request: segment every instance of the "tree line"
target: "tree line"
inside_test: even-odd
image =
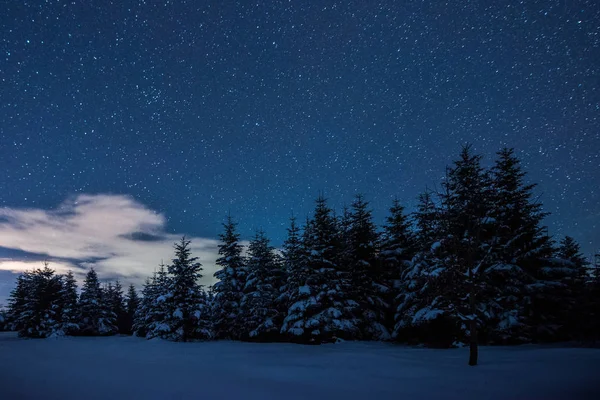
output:
[[[475,364],[477,344],[512,344],[564,340],[596,341],[600,331],[600,275],[581,254],[580,247],[569,235],[556,242],[542,223],[547,214],[534,194],[535,185],[526,182],[526,176],[513,149],[500,149],[491,168],[483,168],[482,157],[466,145],[456,160],[447,170],[439,192],[427,190],[419,196],[416,210],[408,215],[399,200],[394,200],[383,227],[376,227],[369,204],[362,195],[357,195],[350,206],[337,215],[322,195],[317,198],[313,214],[301,224],[292,216],[282,249],[274,249],[264,231],[258,231],[245,249],[232,216],[228,216],[220,236],[217,283],[208,289],[199,284],[203,269],[190,250],[190,242],[183,237],[175,246],[175,258],[145,281],[140,297],[131,285],[126,297],[119,282],[101,285],[93,268],[88,272],[79,297],[73,274],[57,275],[49,266],[20,274],[4,318],[10,328],[27,337],[46,337],[56,335],[107,335],[119,333],[178,341],[222,339],[256,341],[280,341],[317,344],[345,340],[386,340],[443,347],[470,343]]]

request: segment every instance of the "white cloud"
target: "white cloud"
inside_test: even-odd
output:
[[[80,195],[66,201],[54,210],[0,208],[0,247],[36,254],[48,259],[59,274],[73,268],[79,276],[86,271],[77,271],[76,266],[95,268],[101,278],[119,278],[125,283],[139,284],[156,269],[162,259],[167,265],[173,257],[173,244],[181,238],[182,234],[170,234],[165,232],[166,218],[128,196],[118,195]],[[203,264],[204,284],[213,284],[218,241],[214,239],[190,237],[192,253]],[[40,262],[33,262],[23,259],[0,259],[0,269],[17,272],[41,266]]]

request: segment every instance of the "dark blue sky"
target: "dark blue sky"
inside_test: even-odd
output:
[[[225,215],[230,209],[246,239],[261,226],[278,245],[283,239],[291,211],[302,217],[313,209],[313,201],[321,189],[338,209],[360,191],[372,202],[378,224],[382,221],[393,198],[397,196],[410,208],[424,187],[439,184],[445,168],[459,152],[461,145],[469,142],[490,161],[501,146],[515,146],[548,211],[551,234],[572,234],[588,253],[600,246],[600,5],[595,1],[480,1],[460,2],[386,1],[268,1],[264,2],[182,1],[7,1],[0,16],[0,161],[0,207],[50,210],[77,194],[131,195],[136,201],[167,217],[166,231],[215,239]]]

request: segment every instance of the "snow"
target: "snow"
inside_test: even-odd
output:
[[[298,293],[301,294],[309,294],[310,296],[311,292],[310,287],[306,285],[302,286],[301,285],[298,289]]]
[[[600,349],[592,349],[528,345],[516,347],[480,347],[480,366],[467,367],[468,348],[440,350],[406,347],[383,343],[349,342],[317,346],[228,342],[177,343],[159,340],[149,341],[134,337],[70,337],[41,340],[18,339],[14,333],[0,333],[0,385],[3,399],[193,399],[316,399],[409,399],[413,400],[426,399],[587,399],[600,398],[600,386],[596,383],[600,369]]]

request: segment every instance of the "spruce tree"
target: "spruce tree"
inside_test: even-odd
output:
[[[444,319],[438,317],[443,315],[443,310],[437,307],[440,302],[440,298],[432,297],[429,284],[444,267],[440,242],[443,236],[441,219],[442,213],[440,208],[435,204],[431,191],[427,190],[418,196],[418,201],[416,210],[412,216],[416,230],[414,234],[415,255],[402,272],[398,286],[395,304],[394,326],[392,336],[395,340],[417,343],[426,343],[431,345],[444,346],[450,345],[452,338],[448,339],[445,334],[449,330]]]
[[[278,302],[281,306],[281,311],[286,317],[288,309],[291,304],[290,301],[294,294],[303,283],[305,278],[306,272],[305,265],[302,261],[306,258],[303,249],[300,229],[296,222],[296,219],[293,215],[290,219],[290,225],[287,229],[287,236],[282,246],[282,251],[283,267],[286,279],[282,287],[281,294]]]
[[[114,314],[115,322],[118,333],[126,333],[126,326],[125,328],[126,318],[122,286],[118,279],[114,284],[110,284],[109,287],[110,290],[107,292],[107,296],[106,303],[111,313]]]
[[[560,242],[556,252],[557,260],[553,260],[550,265],[554,264],[554,268],[546,266],[545,271],[550,272],[553,283],[546,292],[549,296],[549,317],[557,326],[556,337],[551,338],[560,340],[569,339],[582,339],[582,334],[589,321],[589,315],[587,315],[585,289],[588,278],[587,268],[589,263],[581,253],[579,244],[570,236],[565,236]]]
[[[89,336],[102,335],[111,335],[116,332],[115,317],[110,311],[106,302],[106,298],[101,287],[97,274],[93,268],[91,268],[84,281],[80,298],[80,334]]]
[[[379,257],[380,273],[381,278],[378,284],[380,295],[388,305],[385,311],[385,324],[388,328],[392,337],[398,338],[398,333],[395,328],[396,323],[400,321],[400,316],[396,322],[395,316],[401,298],[399,296],[403,295],[407,289],[403,284],[402,278],[405,272],[411,265],[411,261],[416,251],[416,247],[415,240],[411,231],[411,225],[408,218],[404,212],[404,208],[396,198],[390,209],[390,214],[386,219],[386,223],[383,227],[383,231]]]
[[[202,267],[197,257],[191,256],[190,241],[183,237],[180,242],[175,244],[175,257],[167,269],[170,275],[166,302],[167,310],[165,322],[169,328],[162,336],[168,339],[178,341],[186,341],[196,339],[207,339],[211,337],[208,309],[203,291],[199,281],[202,277]]]
[[[77,286],[77,284],[72,271],[68,271],[66,275],[63,276],[60,298],[62,312],[61,321],[61,330],[67,335],[76,335],[79,330],[79,316]]]
[[[50,268],[48,263],[44,261],[44,268],[26,272],[17,279],[17,286],[11,295],[10,310],[14,326],[18,331],[20,337],[43,338],[64,334],[61,330],[61,318],[62,312],[60,298],[62,287],[61,277]]]
[[[236,224],[229,215],[225,224],[223,224],[224,232],[220,234],[219,257],[216,261],[216,265],[222,268],[213,275],[219,280],[214,286],[215,297],[213,303],[214,333],[217,338],[226,339],[239,339],[242,327],[242,323],[240,313],[240,306],[243,295],[243,291],[246,280],[244,264],[242,253],[243,247],[240,243],[240,239],[239,235],[236,231]]]
[[[142,296],[137,307],[136,307],[133,319],[133,325],[132,329],[135,336],[142,337],[147,337],[149,331],[151,319],[150,311],[152,307],[152,304],[155,298],[155,288],[156,272],[152,278],[146,278],[141,291]]]
[[[548,238],[544,233],[545,228],[541,224],[542,220],[547,214],[542,211],[542,205],[534,199],[533,191],[536,185],[524,183],[526,175],[512,149],[505,148],[497,153],[497,158],[491,170],[492,195],[490,216],[494,234],[493,253],[493,265],[486,270],[486,278],[488,283],[486,295],[489,299],[488,340],[493,343],[506,343],[525,342],[531,340],[534,326],[539,324],[531,319],[531,309],[532,301],[538,286],[534,284],[540,275],[540,260],[549,256],[551,251]]]
[[[137,309],[140,305],[140,299],[135,288],[133,284],[130,284],[128,288],[126,299],[125,313],[124,326],[124,333],[131,335],[134,331],[134,324]]]
[[[478,333],[487,309],[486,300],[482,294],[486,283],[483,273],[490,263],[489,255],[491,250],[490,207],[490,189],[489,176],[481,165],[481,156],[473,154],[470,146],[465,146],[452,167],[447,169],[447,177],[443,184],[444,190],[440,195],[442,208],[437,215],[439,224],[436,241],[428,246],[425,239],[432,240],[427,220],[427,231],[418,226],[417,236],[421,249],[421,254],[415,258],[413,267],[407,272],[405,279],[413,289],[411,295],[401,300],[399,308],[404,314],[399,329],[411,328],[422,341],[447,347],[457,341],[464,342],[469,339],[472,348],[470,365],[476,364],[477,354]]]
[[[280,294],[279,290],[283,282],[283,271],[279,257],[275,254],[274,250],[264,232],[259,230],[249,244],[246,266],[247,277],[240,309],[243,323],[242,338],[251,340],[264,341],[274,341],[278,336],[281,317],[277,301]]]
[[[169,290],[170,284],[170,278],[168,275],[167,267],[161,262],[158,270],[154,274],[151,283],[151,289],[149,293],[148,306],[145,316],[147,327],[146,337],[150,339],[158,337],[167,337],[171,332],[171,326],[166,322],[170,318],[169,313],[172,312],[169,308],[169,302],[172,295]]]
[[[314,215],[305,228],[302,242],[306,252],[306,273],[303,284],[296,292],[292,292],[291,303],[282,327],[282,333],[288,336],[293,341],[316,344],[334,341],[338,339],[353,339],[359,336],[360,331],[359,322],[355,315],[358,304],[348,297],[348,271],[344,271],[338,263],[340,258],[341,248],[336,220],[324,197],[320,196],[317,200]]]
[[[28,293],[30,292],[31,282],[31,272],[25,271],[17,277],[15,288],[11,291],[8,303],[8,318],[9,330],[16,331],[21,331],[24,326],[24,320],[23,316],[27,302]]]
[[[386,316],[391,305],[386,299],[386,295],[390,288],[386,284],[386,278],[378,264],[377,254],[379,243],[379,236],[372,218],[372,213],[362,195],[358,194],[355,198],[349,216],[350,222],[347,233],[345,258],[349,269],[349,285],[348,290],[349,296],[358,306],[355,314],[361,325],[361,333],[360,338],[369,339],[387,340],[390,336],[386,326]]]

